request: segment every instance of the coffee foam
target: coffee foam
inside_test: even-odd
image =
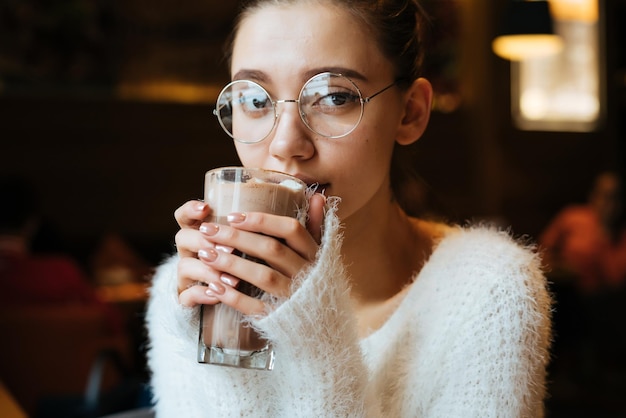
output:
[[[244,183],[222,182],[215,181],[206,185],[205,200],[212,207],[214,217],[223,217],[234,212],[262,212],[285,216],[298,217],[299,209],[303,208],[306,202],[305,191],[301,184],[293,180],[284,180],[280,184],[265,182],[259,179],[252,179]]]

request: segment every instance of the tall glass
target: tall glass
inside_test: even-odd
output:
[[[262,212],[293,217],[303,221],[306,214],[306,184],[295,177],[274,171],[253,168],[235,167],[225,167],[208,171],[205,176],[205,201],[212,209],[212,215],[208,221],[227,225],[227,216],[234,212]],[[274,363],[274,351],[270,343],[259,335],[245,320],[243,314],[231,307],[221,303],[214,305],[203,305],[201,311],[198,350],[198,362],[253,369],[272,370]],[[236,288],[249,296],[260,297],[264,294],[260,289],[242,280]],[[235,250],[236,255],[261,263],[265,262]]]

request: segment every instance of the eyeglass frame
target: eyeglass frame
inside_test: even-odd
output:
[[[216,116],[221,127],[232,139],[240,143],[247,144],[254,144],[259,143],[266,139],[275,129],[279,116],[277,108],[277,104],[282,103],[297,103],[299,116],[304,125],[312,132],[325,138],[332,139],[341,138],[346,136],[353,132],[359,125],[363,117],[365,105],[374,98],[401,82],[404,79],[397,79],[380,90],[364,98],[360,89],[353,80],[344,74],[331,72],[321,72],[309,78],[303,85],[298,95],[298,99],[284,99],[274,100],[267,90],[261,85],[254,81],[246,79],[240,79],[229,82],[220,92],[217,97],[215,109],[213,111],[214,116]],[[359,96],[359,101],[361,106],[359,118],[353,127],[345,133],[340,135],[325,135],[314,130],[306,121],[306,113],[303,112],[300,103],[301,97],[306,86],[314,79],[323,75],[330,76],[336,76],[344,78],[354,87]],[[225,126],[219,114],[218,107],[222,94],[231,86],[240,82],[246,82],[255,84],[265,93],[272,104],[274,115],[272,127],[266,135],[259,140],[249,141],[242,140],[234,137]]]

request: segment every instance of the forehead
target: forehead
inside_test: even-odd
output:
[[[243,69],[253,69],[272,75],[279,76],[283,74],[302,78],[313,70],[338,67],[353,68],[368,77],[380,72],[392,74],[391,64],[381,53],[371,32],[354,16],[338,6],[324,5],[318,3],[283,6],[267,6],[255,11],[242,21],[234,43],[231,71],[232,75]]]

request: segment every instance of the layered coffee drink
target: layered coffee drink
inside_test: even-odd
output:
[[[294,177],[281,173],[266,170],[237,167],[229,167],[209,171],[205,176],[205,200],[212,208],[212,216],[208,221],[227,225],[227,215],[236,212],[261,212],[297,218],[303,220],[306,213],[306,184]],[[260,337],[256,331],[247,323],[240,312],[224,304],[202,305],[198,361],[205,363],[228,365],[239,367],[272,370],[274,359],[273,351],[269,342]],[[263,292],[251,284],[241,281],[237,287],[238,291],[253,297],[261,297]],[[256,262],[263,263],[261,259],[251,257],[235,249],[233,253]]]
[[[305,197],[304,192],[307,186],[298,179],[282,179],[283,174],[277,173],[267,181],[254,177],[239,179],[244,181],[240,182],[226,180],[216,183],[212,181],[205,184],[205,200],[211,207],[213,211],[211,222],[227,224],[226,217],[230,214],[236,212],[261,212],[284,216],[297,217],[305,205]],[[270,182],[281,180],[277,183]]]

